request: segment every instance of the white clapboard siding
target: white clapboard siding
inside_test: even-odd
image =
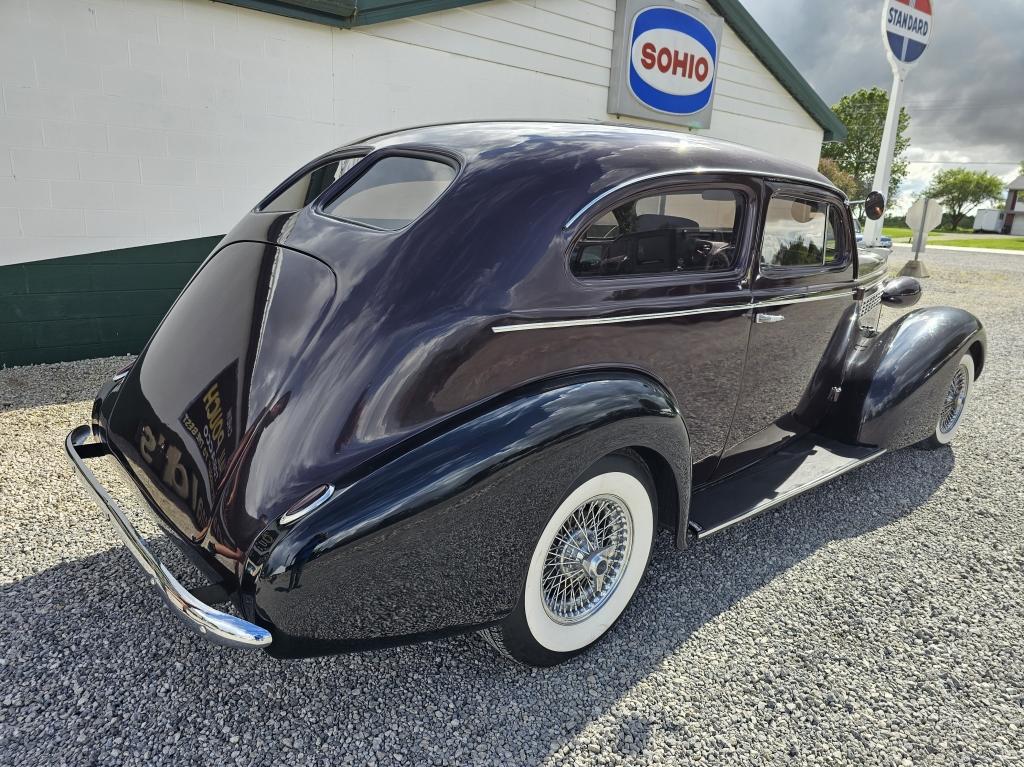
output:
[[[272,185],[305,161],[328,148],[383,131],[423,123],[492,118],[616,120],[606,112],[616,0],[496,0],[346,31],[206,0],[45,0],[0,0],[0,264],[225,233]],[[724,30],[712,127],[705,134],[749,145],[811,165],[818,161],[822,129],[728,27]],[[622,117],[623,123],[658,124]]]
[[[538,29],[565,38],[584,41],[611,51],[613,43],[613,32],[611,27],[586,23],[537,7],[527,2],[509,0],[505,2],[488,2],[467,6],[465,10],[489,17],[504,20],[531,29]]]

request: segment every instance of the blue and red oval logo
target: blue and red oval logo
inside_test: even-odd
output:
[[[708,107],[712,98],[715,73],[717,68],[718,45],[712,32],[703,22],[683,11],[666,7],[653,7],[642,10],[634,17],[630,37],[629,87],[636,98],[650,108],[664,113],[680,115],[693,114]]]
[[[916,62],[926,49],[931,31],[932,13],[931,0],[888,0],[883,19],[887,41],[894,57],[899,61],[909,65]]]

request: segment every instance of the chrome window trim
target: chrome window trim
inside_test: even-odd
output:
[[[804,177],[749,169],[701,167],[658,172],[635,177],[611,187],[590,200],[565,222],[563,229],[569,229],[576,224],[596,206],[600,205],[603,200],[637,184],[675,177],[697,175],[736,175],[790,181],[813,186],[841,195],[842,193],[823,182]]]
[[[641,314],[607,317],[546,321],[494,326],[491,330],[496,334],[516,331],[624,323],[663,319],[670,319],[687,316],[734,311],[744,311],[767,307],[819,301],[840,298],[851,298],[854,292],[848,288],[843,290],[806,296],[783,297],[754,302]]]

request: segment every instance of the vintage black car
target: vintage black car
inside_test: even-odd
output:
[[[214,642],[290,657],[366,648],[479,629],[498,650],[527,664],[552,665],[591,646],[615,623],[638,588],[658,530],[669,531],[680,549],[890,451],[912,444],[940,448],[953,438],[987,348],[978,319],[957,308],[911,310],[880,332],[880,304],[912,305],[921,289],[910,277],[887,281],[885,257],[858,251],[849,202],[827,179],[812,170],[734,145],[664,131],[618,126],[520,122],[443,125],[377,135],[319,157],[287,179],[226,236],[179,297],[140,356],[100,391],[90,424],[72,431],[65,446],[75,467],[176,616]],[[213,580],[212,585],[190,592],[157,560],[84,461],[111,454],[169,533]],[[235,614],[209,606],[231,600]]]

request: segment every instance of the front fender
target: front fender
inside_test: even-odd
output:
[[[973,349],[976,354],[976,372],[980,374],[985,355],[986,337],[980,321],[969,312],[953,307],[928,307],[909,312],[881,333],[856,348],[850,356],[842,388],[842,394],[833,418],[839,437],[848,441],[890,449],[896,449],[918,442],[933,433],[945,392],[956,365],[964,353]]]
[[[635,372],[581,374],[532,385],[466,413],[397,448],[321,508],[287,528],[273,527],[267,532],[278,536],[263,558],[253,554],[247,567],[254,603],[254,619],[274,632],[273,654],[305,655],[408,641],[495,623],[514,609],[535,541],[555,508],[571,488],[576,477],[600,457],[624,447],[637,447],[658,452],[675,471],[681,508],[686,508],[690,478],[689,447],[685,427],[670,394],[655,381]]]

